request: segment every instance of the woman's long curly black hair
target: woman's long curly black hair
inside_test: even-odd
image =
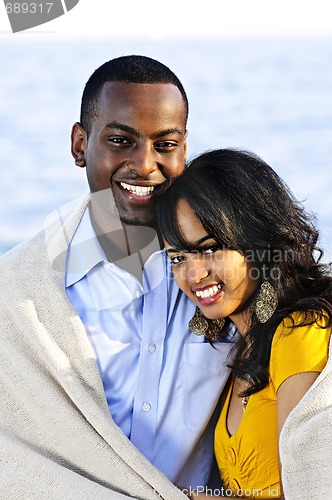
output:
[[[190,249],[190,244],[184,238],[178,225],[176,213],[179,200],[185,199],[206,230],[221,246],[242,252],[262,283],[266,278],[273,286],[277,295],[278,303],[276,311],[266,323],[259,323],[254,313],[245,341],[238,341],[236,359],[232,364],[233,371],[238,377],[249,382],[249,388],[242,395],[249,395],[260,390],[268,383],[269,377],[268,369],[270,358],[272,340],[277,327],[285,317],[291,317],[292,312],[301,311],[300,320],[294,326],[309,325],[327,315],[326,327],[332,326],[332,279],[330,265],[321,263],[323,252],[317,247],[318,235],[314,217],[309,216],[274,170],[258,156],[248,151],[233,149],[219,149],[205,152],[191,161],[182,175],[174,180],[161,197],[158,206],[158,223],[164,239],[176,249]]]

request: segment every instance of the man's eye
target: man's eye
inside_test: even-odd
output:
[[[170,257],[171,263],[174,264],[179,264],[185,261],[186,260],[184,256],[180,255],[178,255]]]
[[[108,137],[108,142],[109,142],[116,145],[127,145],[131,143],[127,138],[123,137]]]
[[[162,141],[164,142],[160,142],[154,146],[157,151],[167,151],[172,150],[177,147],[177,143],[172,141]]]

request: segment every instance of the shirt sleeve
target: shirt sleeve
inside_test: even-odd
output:
[[[315,323],[311,325],[290,327],[289,320],[285,320],[277,329],[272,342],[270,364],[270,376],[276,392],[284,380],[293,375],[304,372],[321,372],[327,363],[329,340],[331,333],[331,329],[320,326]]]

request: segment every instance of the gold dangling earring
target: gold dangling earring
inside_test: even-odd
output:
[[[193,333],[198,336],[204,335],[209,341],[213,342],[217,341],[220,337],[220,332],[223,327],[225,323],[225,319],[221,319],[213,320],[205,317],[198,307],[196,306],[195,314],[193,318],[189,321],[188,326]]]
[[[260,323],[265,323],[271,318],[275,311],[277,307],[277,295],[275,290],[269,281],[265,280],[261,285],[258,293],[256,298],[253,303],[251,308],[256,315],[257,319]]]

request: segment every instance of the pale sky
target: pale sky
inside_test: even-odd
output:
[[[289,37],[332,36],[332,15],[331,0],[205,0],[201,1],[189,0],[178,0],[159,2],[151,0],[80,0],[77,6],[65,15],[38,27],[21,33],[11,34],[9,22],[2,1],[0,7],[0,36],[19,37],[30,33],[58,34],[70,37],[106,36],[112,38],[123,39],[144,38],[161,39],[184,38],[200,38],[230,36],[284,36]]]

